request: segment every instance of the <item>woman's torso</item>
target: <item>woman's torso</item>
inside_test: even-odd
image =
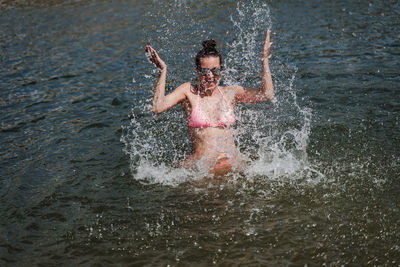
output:
[[[238,153],[234,141],[233,131],[232,127],[235,121],[234,114],[234,109],[233,92],[231,92],[229,87],[221,87],[216,89],[211,96],[202,96],[196,87],[191,85],[187,96],[187,100],[183,104],[184,109],[188,119],[189,129],[193,145],[193,153],[191,156],[193,160],[198,160],[202,158],[217,159],[225,157],[230,158],[237,157]]]

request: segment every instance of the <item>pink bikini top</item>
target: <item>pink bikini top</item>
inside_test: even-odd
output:
[[[227,127],[231,126],[235,123],[235,119],[234,114],[232,108],[228,104],[220,89],[217,87],[218,90],[223,97],[224,102],[224,106],[221,111],[221,116],[216,124],[211,123],[211,120],[207,114],[201,109],[200,104],[200,96],[198,93],[198,100],[196,106],[192,108],[192,110],[188,124],[189,127],[201,128],[212,127]]]

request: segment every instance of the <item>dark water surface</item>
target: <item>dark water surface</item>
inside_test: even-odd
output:
[[[400,137],[400,5],[398,1],[221,1],[98,1],[0,1],[0,127],[0,266],[110,265],[159,266],[223,265],[228,266],[325,265],[336,266],[343,265],[396,266],[400,265]],[[144,45],[150,42],[168,64],[167,91],[186,81],[196,82],[193,58],[203,40],[215,37],[224,57],[224,84],[260,85],[260,55],[266,28],[272,29],[271,65],[276,93],[275,102],[239,106],[237,112],[240,121],[235,127],[237,145],[252,161],[245,171],[221,179],[201,178],[205,175],[173,167],[191,151],[185,119],[180,107],[158,116],[151,113],[151,90],[157,79],[157,72],[144,55]]]

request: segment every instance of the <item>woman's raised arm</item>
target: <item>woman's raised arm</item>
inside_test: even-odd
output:
[[[166,79],[167,67],[164,61],[159,57],[157,52],[150,46],[146,44],[146,52],[149,53],[149,60],[157,66],[160,70],[160,75],[154,90],[152,105],[152,111],[155,113],[161,113],[171,108],[186,98],[185,89],[188,85],[184,84],[175,89],[173,92],[165,96],[165,89]]]
[[[270,41],[270,30],[267,30],[265,42],[262,54],[262,85],[261,89],[251,88],[244,88],[240,86],[236,87],[236,92],[235,97],[236,101],[241,102],[261,102],[274,99],[274,93],[271,72],[270,72],[268,56],[269,56],[269,51],[272,44]]]

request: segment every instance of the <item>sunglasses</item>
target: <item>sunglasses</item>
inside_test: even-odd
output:
[[[215,68],[211,69],[207,68],[201,68],[199,67],[198,69],[199,73],[203,76],[208,76],[210,72],[215,76],[220,76],[221,74],[221,69],[219,68]]]

